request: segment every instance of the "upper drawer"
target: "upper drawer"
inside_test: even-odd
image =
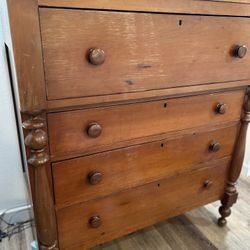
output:
[[[239,120],[244,95],[244,91],[230,91],[230,92],[196,96],[162,100],[147,102],[97,108],[57,113],[48,114],[48,125],[50,141],[50,149],[52,157],[59,156],[63,157],[69,154],[96,151],[100,150],[104,147],[110,146],[114,147],[121,146],[121,142],[126,145],[131,145],[131,140],[165,133],[209,124],[214,125],[218,123]]]
[[[244,47],[237,51],[238,45],[250,46],[250,34],[249,30],[250,22],[248,18],[219,17],[207,16],[193,16],[158,14],[73,10],[54,9],[40,8],[42,42],[45,64],[45,76],[47,84],[48,100],[66,98],[108,95],[161,89],[173,87],[218,82],[250,79],[250,56],[246,55],[243,59],[236,56],[236,49],[239,57],[244,55]]]

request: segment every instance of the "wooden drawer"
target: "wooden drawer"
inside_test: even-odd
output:
[[[249,18],[243,18],[204,16],[192,16],[119,12],[71,10],[40,8],[42,42],[43,46],[48,99],[53,100],[65,98],[101,96],[161,89],[179,86],[185,86],[209,83],[249,79],[250,56],[239,59],[233,55],[238,45],[250,46],[250,34],[248,30],[250,23]],[[89,62],[89,49],[101,49],[92,51],[91,58],[92,63],[96,64],[104,62],[100,65],[94,65]],[[129,95],[123,95],[123,99],[129,98]],[[103,50],[105,54],[105,62],[103,56]]]
[[[48,114],[48,125],[50,141],[50,150],[53,157],[64,157],[76,153],[86,153],[101,150],[108,146],[114,147],[119,146],[130,145],[131,140],[154,135],[206,125],[213,125],[218,123],[239,120],[243,101],[244,91],[235,91],[233,92],[228,92],[197,96],[163,100],[148,102],[106,107],[67,112],[55,113]],[[228,108],[225,114],[219,114],[215,111],[218,104],[225,104]],[[97,136],[101,132],[97,138],[92,137]]]
[[[113,239],[157,222],[179,214],[192,208],[203,205],[221,198],[224,191],[227,169],[230,159],[226,158],[220,160],[202,165],[202,169],[184,174],[177,177],[165,179],[121,192],[104,198],[90,201],[70,207],[62,209],[57,212],[59,241],[61,249],[65,249],[81,243],[88,247]],[[98,215],[102,222],[100,226],[96,228],[91,227],[90,222],[92,222],[92,226],[98,226],[99,222]],[[211,185],[207,186],[208,180]],[[98,217],[94,220],[93,215]]]
[[[231,155],[236,137],[238,126],[233,126],[190,135],[172,139],[159,141],[102,153],[65,161],[53,164],[53,174],[54,180],[55,200],[58,208],[64,206],[82,201],[85,201],[117,192],[121,190],[133,187],[167,177],[176,175],[197,168],[197,164]]]

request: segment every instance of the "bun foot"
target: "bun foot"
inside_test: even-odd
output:
[[[219,225],[217,226],[223,227],[227,224],[227,220],[225,218],[221,217],[220,219],[219,217],[217,224]]]

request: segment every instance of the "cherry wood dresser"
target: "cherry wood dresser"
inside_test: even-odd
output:
[[[250,80],[250,18],[250,0],[137,0],[8,0],[9,13],[16,67],[24,139],[40,249],[83,250],[124,235],[214,201],[221,200],[219,226],[224,226],[238,195],[235,185],[240,173],[243,160],[247,127],[250,120],[250,94],[248,87]]]

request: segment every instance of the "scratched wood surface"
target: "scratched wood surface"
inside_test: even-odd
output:
[[[215,130],[198,133],[170,140],[163,140],[159,141],[106,152],[64,161],[53,164],[53,176],[56,207],[63,207],[92,199],[109,195],[115,192],[145,184],[163,178],[173,176],[192,170],[197,169],[197,164],[229,156],[232,154],[238,127],[234,126]],[[91,185],[87,177],[94,172],[102,174],[102,181],[96,185]],[[221,144],[219,152],[212,152],[209,148],[215,141]]]
[[[54,100],[50,100],[47,102],[48,106],[48,112],[63,111],[75,109],[79,109],[83,107],[92,107],[105,106],[110,105],[110,103],[119,105],[120,104],[124,104],[124,102],[140,102],[141,100],[148,101],[160,99],[164,96],[173,97],[180,97],[201,94],[209,93],[210,91],[217,92],[223,92],[229,90],[244,88],[250,83],[246,80],[239,80],[241,81],[228,82],[209,84],[189,86],[148,91],[140,92],[123,93],[104,96],[97,96],[74,98]]]
[[[48,124],[50,143],[50,150],[52,158],[65,155],[69,157],[76,153],[84,153],[103,149],[109,145],[116,146],[121,142],[128,146],[135,139],[142,138],[146,139],[151,136],[206,125],[211,126],[226,122],[239,120],[244,96],[244,91],[236,91],[232,92],[226,92],[222,93],[172,99],[116,106],[112,106],[93,109],[86,109],[69,112],[65,112],[48,114]],[[89,125],[94,122],[99,124],[102,128],[102,132],[100,136],[96,138],[91,138],[87,132]],[[215,111],[216,106],[221,102],[226,104],[228,108],[227,112],[222,115],[218,115]]]
[[[194,210],[185,214],[186,218],[182,216],[176,217],[140,231],[96,247],[91,250],[177,250],[193,250],[195,249],[200,250],[207,249],[211,250],[215,249],[224,250],[250,250],[250,226],[249,222],[250,212],[250,199],[249,195],[250,191],[250,177],[241,177],[238,184],[238,189],[240,194],[238,202],[233,208],[233,212],[229,219],[228,225],[224,228],[220,228],[215,224],[218,217],[218,212],[217,210],[221,203],[217,202]],[[29,229],[21,234],[18,234],[9,240],[5,238],[0,244],[0,250],[30,250],[30,242],[33,238],[31,229]],[[193,247],[197,245],[197,249]]]
[[[19,90],[20,108],[22,112],[41,110],[46,107],[46,100],[44,76],[42,60],[41,39],[39,29],[39,18],[37,14],[37,5],[36,1],[30,0],[17,1],[13,0],[7,0],[8,7],[12,40],[13,44],[13,51],[15,58],[15,64],[17,81]],[[24,32],[24,26],[27,31],[29,32]],[[19,11],[24,10],[26,11]]]
[[[243,45],[250,46],[250,35],[248,31],[250,20],[246,18],[226,18],[220,17],[171,15],[117,12],[71,10],[40,8],[41,32],[45,64],[45,75],[47,86],[48,99],[53,100],[57,99],[108,95],[113,94],[149,91],[176,87],[248,79],[250,78],[249,68],[250,60],[249,55],[242,59],[236,58],[232,55],[237,45]],[[106,59],[102,65],[91,65],[87,60],[89,48],[99,48],[105,51]]]
[[[199,169],[176,177],[171,177],[113,194],[113,195],[60,209],[57,211],[58,237],[61,249],[67,249],[73,246],[75,250],[81,249],[83,245],[87,248],[92,247],[98,244],[109,241],[135,231],[190,210],[195,207],[210,203],[221,198],[225,187],[225,180],[230,160],[229,156],[222,159],[202,164]],[[88,223],[94,215],[100,216],[102,223],[98,228],[91,228]],[[204,185],[207,180],[212,183],[208,189]]]

